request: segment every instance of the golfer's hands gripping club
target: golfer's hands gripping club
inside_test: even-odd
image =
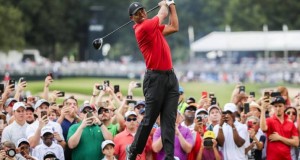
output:
[[[175,4],[174,0],[165,0],[167,5],[170,6],[172,4],[174,4],[175,6]]]

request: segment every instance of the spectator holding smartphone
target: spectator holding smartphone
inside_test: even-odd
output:
[[[247,160],[247,157],[245,153],[245,148],[250,145],[249,144],[249,135],[247,127],[236,120],[235,117],[237,110],[237,106],[233,103],[229,103],[225,104],[224,109],[220,123],[213,128],[214,133],[217,135],[216,141],[217,139],[218,144],[221,148],[222,153],[223,151],[224,160]]]
[[[212,131],[207,131],[204,133],[202,145],[200,148],[200,151],[198,153],[197,160],[221,160],[223,159],[223,155],[221,151],[218,150],[217,141],[214,139],[216,138],[214,132]]]
[[[265,112],[270,102],[269,98],[265,96],[262,101],[262,110],[260,120],[260,126],[262,130],[262,131],[266,132],[267,138],[267,160],[282,159],[292,159],[291,154],[291,147],[298,147],[299,143],[299,138],[298,136],[299,134],[293,122],[289,121],[287,115],[286,117],[284,112],[285,108],[285,104],[286,102],[284,98],[280,96],[274,97],[271,102],[272,108],[274,111],[274,113],[272,117],[266,119],[265,116]]]
[[[67,138],[68,140],[68,147],[73,150],[72,151],[72,160],[85,160],[96,159],[98,160],[103,158],[104,156],[102,152],[100,152],[101,150],[101,143],[105,140],[112,140],[113,138],[112,134],[108,131],[106,127],[98,118],[93,112],[90,108],[93,108],[91,107],[86,107],[81,110],[82,114],[83,120],[79,123],[72,125],[69,129]]]

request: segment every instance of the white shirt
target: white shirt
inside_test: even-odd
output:
[[[25,135],[26,131],[26,130],[29,125],[25,122],[22,126],[15,121],[12,122],[14,123],[12,123],[6,127],[4,129],[2,133],[1,143],[2,142],[9,141],[13,142],[17,147],[17,143],[19,139],[23,138],[27,138],[26,133]]]
[[[183,126],[187,128],[192,132],[194,131],[195,123],[190,124],[192,125],[187,126],[184,121],[180,124]]]
[[[40,144],[33,149],[32,156],[34,156],[38,158],[39,160],[43,160],[44,159],[44,155],[48,152],[53,152],[59,160],[65,160],[64,153],[64,152],[63,148],[59,145],[55,143],[51,143],[53,144],[49,147],[47,146],[43,143],[41,144]]]
[[[35,121],[27,127],[26,132],[26,138],[28,139],[33,136],[34,136],[35,133],[39,125],[39,121],[37,120]],[[62,132],[62,128],[60,124],[56,122],[50,121],[49,119],[49,121],[46,125],[46,126],[50,126],[53,130],[54,132],[58,132],[58,135],[59,133],[61,139],[64,140],[63,134]],[[38,144],[42,144],[42,139],[40,139],[40,143]],[[56,140],[55,141],[57,144]]]
[[[239,147],[235,144],[233,136],[233,130],[231,126],[226,123],[223,124],[222,128],[224,135],[224,143],[223,147],[220,147],[224,157],[224,160],[247,160],[247,156],[245,153],[245,148],[250,145],[250,139],[246,124],[241,124],[240,122],[236,121],[235,120],[234,125],[240,137],[245,140],[245,144],[244,142],[243,146]],[[219,130],[219,124],[213,128],[213,130],[216,136],[217,137]]]

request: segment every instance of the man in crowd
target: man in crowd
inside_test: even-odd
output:
[[[106,126],[101,123],[99,119],[92,113],[92,109],[86,107],[80,112],[82,112],[83,120],[79,123],[72,125],[69,129],[67,138],[68,140],[68,147],[73,150],[72,151],[72,160],[83,160],[98,159],[102,159],[104,156],[102,152],[101,151],[101,143],[105,140],[112,140],[113,138],[112,134],[107,130]]]
[[[265,116],[265,112],[270,102],[269,97],[265,96],[262,102],[262,109],[260,119],[260,128],[266,133],[267,137],[267,160],[284,159],[291,159],[291,147],[298,147],[299,143],[298,132],[293,122],[289,121],[287,115],[284,114],[285,106],[286,101],[280,96],[274,97],[271,102],[272,108],[274,112],[273,116],[266,119]]]
[[[213,128],[215,135],[217,135],[217,141],[222,150],[221,151],[223,152],[224,160],[247,160],[247,157],[245,153],[245,148],[250,145],[249,144],[249,136],[248,131],[246,126],[235,120],[235,115],[237,111],[237,108],[235,104],[231,103],[227,103],[226,105],[225,103],[224,109],[220,123]]]
[[[34,112],[34,108],[30,106],[31,107],[26,107],[26,116],[25,114],[26,118],[26,122],[29,124],[31,124],[35,121]]]
[[[195,117],[195,113],[197,109],[195,105],[193,104],[191,104],[187,107],[186,108],[184,112],[184,121],[180,124],[183,126],[189,128],[191,132],[194,130],[195,126],[194,119]]]
[[[17,144],[18,140],[22,138],[26,138],[26,129],[28,125],[26,122],[25,115],[25,104],[21,102],[15,102],[13,108],[12,108],[14,115],[14,119],[13,123],[9,124],[8,126],[4,128],[1,139],[1,142],[10,141],[14,143],[17,147]]]
[[[219,124],[221,117],[221,108],[220,110],[219,106],[215,105],[213,105],[209,107],[208,110],[208,121],[209,123],[207,127],[207,130],[213,131],[214,125],[215,127],[218,123]]]

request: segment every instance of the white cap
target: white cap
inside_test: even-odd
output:
[[[110,140],[106,140],[102,142],[101,146],[102,150],[109,144],[113,145],[114,146],[115,146],[114,142]]]
[[[17,147],[21,147],[20,146],[21,143],[25,143],[29,144],[29,142],[26,138],[22,138],[18,140],[17,143]]]
[[[131,115],[133,115],[137,116],[137,114],[133,111],[127,111],[125,114],[125,118],[127,118]]]
[[[26,109],[25,104],[22,102],[16,102],[13,106],[13,111],[16,111],[18,108],[23,107],[25,109]]]
[[[213,105],[208,108],[208,112],[209,114],[211,110],[215,108],[219,110],[219,112],[221,112],[220,108],[218,107],[220,106],[214,105]]]
[[[226,103],[224,107],[224,111],[227,112],[225,111],[229,111],[233,113],[237,111],[237,108],[235,104],[233,103]]]
[[[46,103],[49,107],[50,105],[50,104],[47,100],[43,99],[38,100],[35,104],[34,107],[35,110],[39,107],[44,103]]]
[[[50,126],[46,126],[41,129],[41,133],[42,137],[45,133],[52,133],[53,134],[54,133],[52,128]]]
[[[4,106],[7,107],[10,103],[14,101],[15,102],[16,102],[18,101],[14,98],[8,98],[5,103]]]
[[[208,114],[208,112],[203,108],[199,108],[201,109],[197,109],[195,113],[195,117],[197,117],[197,115],[201,112],[205,112],[203,113]]]

